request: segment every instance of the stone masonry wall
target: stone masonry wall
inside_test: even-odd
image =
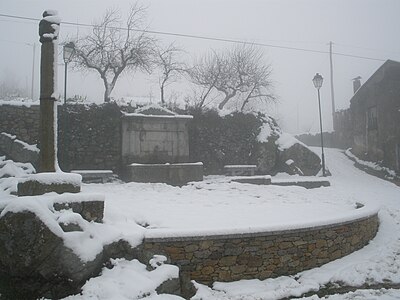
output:
[[[227,282],[243,279],[264,279],[284,275],[295,274],[301,271],[319,266],[349,254],[365,246],[376,234],[379,224],[378,216],[376,214],[368,217],[349,222],[305,229],[247,234],[239,234],[218,236],[159,238],[145,238],[142,250],[146,258],[154,254],[164,254],[169,258],[169,262],[179,266],[181,280],[183,287],[193,280],[207,284],[217,281]]]
[[[64,171],[68,171],[72,169],[111,169],[117,172],[121,167],[121,128],[120,123],[121,113],[119,107],[114,104],[105,104],[98,106],[94,105],[89,107],[84,105],[68,105],[67,114],[65,114],[65,106],[58,106],[58,158],[60,166]],[[0,132],[5,132],[14,135],[19,139],[30,144],[37,144],[39,148],[39,121],[40,111],[38,105],[33,105],[29,107],[24,106],[6,105],[0,105]]]
[[[39,119],[40,111],[38,105],[32,105],[31,107],[10,105],[0,105],[0,132],[4,132],[16,135],[18,139],[23,141],[29,144],[37,144],[39,140]]]
[[[60,165],[63,170],[90,169],[109,169],[118,172],[121,168],[121,113],[120,108],[115,104],[112,103],[108,104],[87,106],[83,105],[68,105],[67,110],[67,114],[65,114],[65,107],[59,107],[59,134],[58,138],[59,144],[59,153]]]

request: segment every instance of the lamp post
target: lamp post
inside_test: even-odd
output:
[[[64,85],[64,120],[65,118],[64,125],[64,136],[63,140],[64,140],[63,162],[66,168],[68,169],[68,155],[67,157],[68,149],[68,141],[67,136],[68,128],[68,123],[67,106],[66,108],[67,102],[67,68],[68,64],[71,60],[74,53],[74,44],[72,42],[65,44],[63,47],[63,59],[65,64]]]
[[[74,53],[74,45],[71,41],[63,46],[63,58],[65,65],[64,85],[64,104],[66,104],[67,96],[67,68],[68,64],[71,60]]]
[[[322,85],[323,81],[323,77],[318,73],[317,72],[313,79],[313,83],[316,89],[317,89],[318,97],[319,111],[320,127],[321,145],[322,153],[321,157],[322,161],[322,166],[323,176],[326,176],[325,167],[324,149],[323,145],[323,141],[322,122],[321,110],[320,93],[320,89]]]

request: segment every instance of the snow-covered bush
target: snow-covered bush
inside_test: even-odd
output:
[[[188,113],[194,116],[189,129],[190,156],[192,161],[203,161],[205,172],[209,174],[221,173],[224,165],[231,164],[254,164],[255,160],[253,153],[262,122],[261,117],[251,114],[235,113],[222,117],[214,110],[201,111],[189,110]]]

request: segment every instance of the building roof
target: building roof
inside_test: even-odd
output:
[[[350,103],[354,102],[352,101],[357,101],[359,95],[373,82],[379,82],[384,76],[386,70],[394,68],[399,75],[399,80],[400,78],[400,62],[392,60],[386,60],[368,79],[357,91],[350,100]]]

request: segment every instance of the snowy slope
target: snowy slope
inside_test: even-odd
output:
[[[274,279],[268,279],[263,281],[255,280],[246,280],[230,283],[214,283],[214,291],[203,285],[198,285],[199,291],[193,299],[231,299],[279,299],[283,297],[300,296],[305,292],[316,291],[329,282],[340,282],[344,285],[357,286],[376,283],[400,283],[400,188],[391,183],[369,175],[352,166],[352,162],[337,150],[327,149],[327,163],[333,175],[331,181],[333,192],[340,196],[347,197],[352,200],[381,205],[380,218],[381,222],[379,231],[375,239],[366,247],[348,256],[330,263],[318,268],[303,272],[295,276],[285,276]],[[327,299],[381,299],[399,299],[400,293],[396,291],[388,291],[379,293],[374,291],[366,291],[355,294],[339,295]]]

